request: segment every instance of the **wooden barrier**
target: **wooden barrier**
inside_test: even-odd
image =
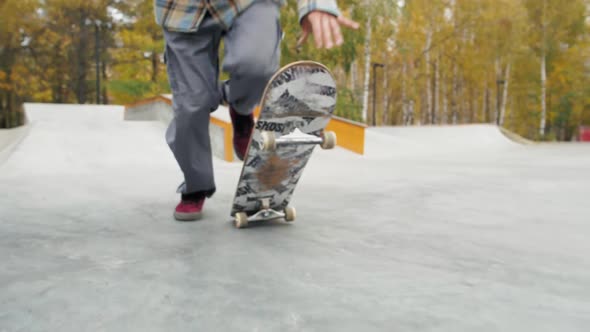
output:
[[[365,140],[365,130],[367,126],[363,124],[334,116],[326,128],[326,130],[333,131],[337,134],[337,145],[341,147],[362,155],[364,154]]]
[[[339,117],[334,116],[329,123],[325,130],[334,131],[337,136],[337,145],[352,152],[363,155],[365,144],[365,133],[366,125]],[[230,162],[234,161],[233,143],[232,141],[233,131],[231,121],[222,117],[212,115],[210,118],[211,124],[220,128],[223,133],[223,160]],[[170,95],[160,95],[131,104],[125,105],[125,112],[133,112],[133,109],[152,103],[163,102],[169,105],[173,105]],[[257,106],[253,113],[257,119],[261,110]]]
[[[222,128],[224,135],[223,139],[224,143],[224,160],[230,162],[234,161],[233,144],[233,131],[232,124],[222,120],[215,117],[210,117],[211,124],[212,124]]]

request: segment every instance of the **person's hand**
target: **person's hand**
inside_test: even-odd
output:
[[[312,11],[302,19],[302,25],[303,33],[297,44],[298,48],[308,39],[309,35],[313,33],[315,44],[317,48],[325,48],[329,49],[335,46],[339,46],[343,44],[343,39],[341,31],[341,26],[353,29],[358,29],[359,24],[342,16],[337,17],[326,12],[320,11]]]

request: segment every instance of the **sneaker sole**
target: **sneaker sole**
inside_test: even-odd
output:
[[[197,213],[179,213],[175,212],[174,214],[174,218],[178,221],[195,221],[201,219],[202,215],[202,213],[201,212]]]

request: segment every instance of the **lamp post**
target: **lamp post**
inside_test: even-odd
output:
[[[373,107],[372,118],[373,126],[376,126],[376,68],[379,67],[383,68],[386,65],[379,63],[372,63],[373,75]]]
[[[85,25],[88,26],[94,25],[95,31],[95,67],[96,75],[95,79],[96,99],[96,104],[100,104],[100,42],[99,29],[102,23],[99,19],[94,20],[94,21],[88,18],[85,21]]]

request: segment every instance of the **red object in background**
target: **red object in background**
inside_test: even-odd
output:
[[[579,131],[579,141],[588,142],[590,142],[590,127],[586,126],[580,126]]]

